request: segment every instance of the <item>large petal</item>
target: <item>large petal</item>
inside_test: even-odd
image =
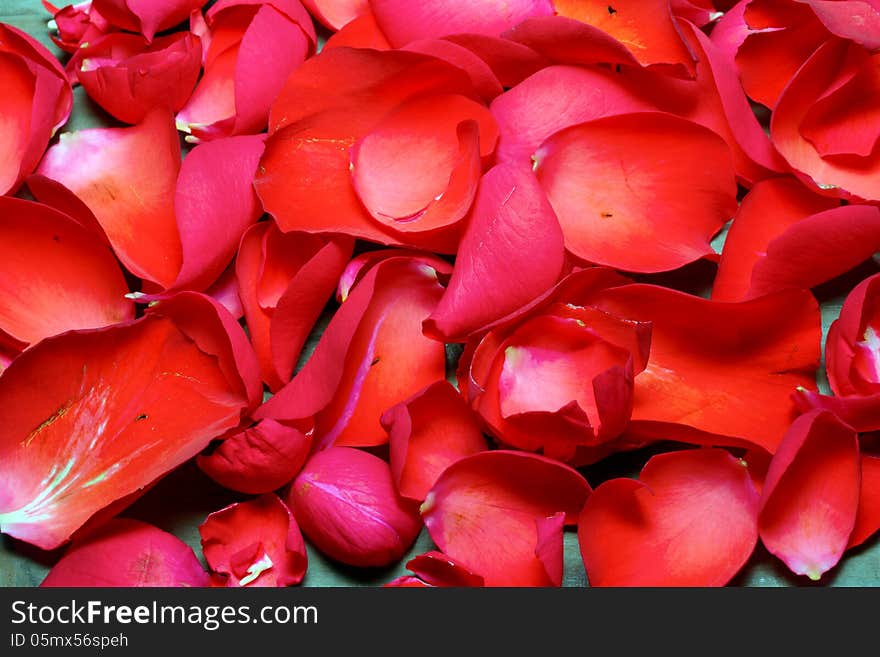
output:
[[[792,425],[771,462],[763,488],[759,521],[761,540],[769,551],[781,558],[794,573],[807,576],[814,580],[836,565],[846,548],[855,524],[860,494],[860,462],[858,440],[854,431],[829,412],[813,411],[798,418]]]
[[[846,0],[840,1],[818,0],[797,0],[810,6],[824,26],[833,34],[842,38],[852,40],[871,50],[880,50],[880,6],[875,0]]]
[[[643,469],[638,480],[614,479],[600,485],[588,500],[579,519],[578,538],[590,586],[724,586],[739,571],[752,554],[758,538],[757,521],[759,498],[744,463],[721,449],[699,449],[663,454],[652,458]]]
[[[191,12],[205,4],[205,0],[92,0],[93,7],[110,23],[125,30],[141,33],[150,41],[156,33],[172,27],[182,22],[190,16]]]
[[[456,462],[443,472],[421,507],[422,516],[432,539],[441,550],[469,570],[484,577],[487,586],[545,586],[558,585],[537,553],[540,545],[545,552],[549,547],[538,526],[541,521],[560,512],[564,513],[568,524],[573,523],[591,490],[585,479],[574,470],[556,461],[528,453],[497,450],[479,453]],[[561,547],[562,533],[558,530],[554,539]]]

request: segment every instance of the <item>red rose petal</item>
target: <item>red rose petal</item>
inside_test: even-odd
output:
[[[340,562],[360,567],[384,566],[399,560],[415,540],[421,527],[415,502],[401,498],[396,491],[388,465],[376,456],[353,448],[332,447],[313,456],[293,483],[287,500],[306,536],[321,552]]]
[[[135,323],[50,337],[19,356],[0,377],[0,400],[6,418],[0,431],[0,457],[5,464],[0,477],[0,526],[4,532],[47,550],[62,544],[94,514],[114,501],[136,492],[201,451],[212,438],[237,425],[247,402],[219,367],[217,359],[203,351],[167,318],[149,317]]]
[[[331,30],[339,30],[370,11],[370,5],[369,0],[303,0],[303,4],[314,17]]]
[[[391,470],[398,490],[403,497],[422,501],[443,471],[453,463],[462,458],[487,449],[486,442],[474,415],[459,393],[445,380],[431,385],[411,398],[391,408],[382,415],[381,422],[389,435]]]
[[[833,34],[842,38],[852,40],[869,49],[874,50],[880,49],[880,8],[874,0],[849,0],[839,1],[817,0],[798,0],[809,5],[823,25]]]
[[[173,535],[141,521],[119,518],[112,520],[104,527],[74,542],[62,558],[53,566],[42,583],[41,587],[208,587],[210,578],[189,546]]]
[[[580,517],[578,535],[583,560],[591,586],[724,586],[737,573],[750,557],[757,542],[757,519],[759,499],[743,463],[721,449],[698,449],[664,454],[652,458],[643,469],[638,480],[614,479],[600,485],[586,503]]]
[[[213,571],[227,577],[227,587],[281,587],[299,584],[305,575],[307,564],[307,555],[302,536],[294,518],[287,506],[274,494],[267,494],[249,501],[236,503],[209,515],[199,527],[202,547],[206,560]]]
[[[412,42],[402,49],[407,51],[416,52],[442,59],[467,72],[473,84],[474,89],[484,101],[488,102],[503,92],[502,85],[486,61],[470,50],[445,39],[431,39]]]
[[[646,113],[607,117],[564,130],[548,139],[535,154],[536,174],[559,218],[568,250],[585,260],[635,272],[658,272],[677,268],[712,253],[709,240],[736,211],[736,186],[728,148],[718,136],[698,125],[664,113]]]
[[[800,411],[806,413],[812,410],[826,410],[838,417],[841,421],[859,432],[880,431],[880,393],[869,395],[837,396],[826,396],[802,387],[792,393],[792,398]]]
[[[4,264],[0,282],[0,331],[23,344],[35,343],[46,337],[72,329],[96,328],[132,319],[134,314],[133,304],[126,298],[128,287],[113,253],[92,233],[65,215],[41,204],[0,196],[0,259]]]
[[[440,549],[467,569],[484,577],[487,586],[550,586],[559,584],[537,552],[547,559],[555,545],[547,541],[546,526],[539,532],[540,522],[562,511],[570,525],[590,493],[590,487],[579,473],[556,461],[524,452],[490,451],[476,454],[456,462],[444,471],[420,508],[424,521],[433,540]],[[555,535],[555,543],[562,543],[561,531]]]
[[[515,86],[550,63],[543,56],[528,47],[505,38],[476,34],[459,34],[444,37],[444,39],[465,48],[473,53],[488,65],[503,87],[510,88]]]
[[[406,568],[415,574],[425,585],[440,587],[482,587],[485,583],[481,576],[473,573],[449,556],[437,551],[430,551],[413,558],[406,564]]]
[[[847,544],[847,549],[861,545],[876,533],[880,528],[880,457],[861,454],[860,459],[860,497],[854,527]]]
[[[197,456],[198,466],[212,479],[226,488],[248,494],[258,494],[271,492],[292,481],[301,469],[311,449],[311,438],[294,428],[288,427],[267,418],[248,429],[224,439],[216,449],[208,455]]]
[[[779,447],[770,466],[763,490],[759,523],[761,540],[770,552],[781,558],[793,572],[817,580],[827,571],[835,566],[843,554],[854,526],[859,502],[860,461],[857,434],[833,415],[824,411],[813,411],[795,420]]]
[[[469,334],[512,312],[555,284],[561,275],[564,262],[563,236],[557,218],[532,173],[526,169],[511,165],[498,165],[483,176],[467,229],[460,245],[455,267],[448,287],[436,309],[425,323],[425,333],[450,342],[461,340]]]
[[[128,31],[142,33],[150,42],[156,33],[175,26],[189,17],[192,11],[198,9],[204,4],[206,0],[92,0],[93,10],[97,11],[111,24]]]
[[[28,189],[36,200],[66,215],[88,230],[103,243],[112,248],[111,244],[103,228],[87,205],[75,194],[60,183],[40,174],[32,174],[25,179]]]
[[[341,47],[366,48],[377,50],[388,50],[392,49],[390,44],[379,28],[372,11],[368,11],[349,22],[325,42],[322,52],[328,50]]]

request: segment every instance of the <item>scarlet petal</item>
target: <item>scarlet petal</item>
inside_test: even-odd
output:
[[[512,0],[505,2],[494,0],[477,4],[463,0],[427,0],[417,3],[400,0],[371,0],[370,4],[380,27],[394,47],[400,47],[418,39],[435,38],[458,33],[481,34],[496,36],[525,19],[534,16],[551,16],[554,10],[552,0]]]
[[[812,411],[795,420],[779,447],[770,466],[763,489],[759,522],[761,539],[768,550],[783,560],[793,572],[817,580],[827,571],[835,566],[843,554],[854,527],[859,503],[860,460],[857,434],[830,413],[823,411]]]
[[[401,496],[422,501],[443,471],[451,464],[462,458],[487,449],[486,441],[472,412],[458,392],[447,381],[439,381],[407,400],[391,408],[382,415],[381,422],[389,434],[391,468],[397,488]]]
[[[431,586],[462,587],[482,587],[484,583],[483,577],[472,572],[445,554],[435,551],[431,551],[414,557],[406,565],[407,569],[414,573],[420,580]]]
[[[564,513],[566,523],[572,523],[590,493],[590,487],[579,473],[556,461],[528,453],[498,450],[479,453],[456,462],[445,470],[432,489],[421,508],[425,524],[433,540],[440,549],[466,568],[484,577],[487,586],[549,586],[558,584],[537,552],[546,557],[553,546],[543,530],[539,532],[539,522],[560,512]],[[563,535],[559,530],[553,541],[561,544]]]
[[[483,176],[467,229],[460,245],[456,263],[449,285],[436,309],[424,324],[426,333],[451,342],[457,341],[516,310],[556,283],[561,275],[564,262],[563,234],[556,217],[533,174],[522,167],[511,165],[498,165]]]
[[[146,523],[130,519],[119,518],[112,520],[104,527],[74,542],[62,558],[50,571],[42,582],[41,587],[208,587],[211,580],[190,547],[173,535]]]
[[[82,199],[102,226],[121,261],[132,273],[166,287],[173,283],[181,266],[182,252],[172,200],[180,164],[180,149],[177,134],[169,115],[160,110],[150,114],[140,125],[128,128],[98,128],[62,134],[60,142],[50,148],[37,172],[62,184]]]
[[[826,0],[803,0],[805,4],[810,6],[824,26],[833,34],[845,39],[851,39],[869,49],[874,50],[880,49],[880,8],[874,0],[845,0],[841,2],[834,2]]]
[[[0,260],[4,263],[0,278],[0,331],[23,344],[36,343],[43,338],[73,329],[96,328],[132,319],[134,314],[133,304],[124,297],[129,289],[114,256],[100,238],[65,215],[41,204],[0,196]]]
[[[712,253],[709,240],[736,211],[736,184],[727,145],[715,133],[688,121],[659,112],[608,117],[567,129],[547,139],[535,154],[536,174],[560,220],[567,248],[582,259],[629,271],[656,272],[674,269]]]
[[[847,544],[847,550],[863,543],[880,530],[880,458],[861,453],[860,460],[860,492],[858,509],[854,527]]]
[[[442,59],[466,71],[471,79],[474,88],[483,100],[488,102],[503,92],[502,86],[496,75],[485,61],[472,51],[445,39],[428,39],[409,43],[403,50],[422,53]]]
[[[477,34],[458,34],[444,37],[444,39],[465,48],[473,53],[487,64],[503,87],[511,88],[549,64],[549,61],[529,47],[504,38]]]
[[[369,11],[369,0],[303,0],[303,4],[314,17],[331,30],[338,30]]]
[[[590,586],[724,586],[750,558],[758,539],[757,520],[759,500],[744,463],[720,449],[697,449],[654,456],[644,467],[638,480],[612,479],[600,485],[586,503],[579,519],[578,539]]]
[[[390,50],[391,46],[387,39],[378,26],[372,11],[368,11],[347,23],[327,40],[322,51],[341,47],[366,48],[377,50]]]
[[[421,527],[416,502],[401,498],[396,491],[388,464],[377,457],[354,448],[332,447],[313,456],[293,483],[287,500],[308,539],[320,550],[333,559],[354,566],[384,566],[399,560],[414,541]]]
[[[227,576],[227,587],[281,587],[299,584],[305,575],[307,564],[307,556],[304,542],[297,523],[287,506],[274,494],[266,494],[253,500],[233,504],[209,515],[199,527],[203,552],[212,571]]]
[[[47,550],[58,546],[100,509],[143,488],[203,449],[212,438],[237,425],[247,401],[219,367],[217,359],[203,351],[167,318],[152,317],[104,329],[69,333],[47,339],[20,355],[0,377],[0,404],[6,411],[0,434],[0,457],[5,465],[0,476],[0,524],[4,532]]]
[[[293,480],[304,464],[311,448],[311,438],[296,429],[267,419],[246,430],[224,439],[218,447],[208,455],[200,455],[197,459],[198,466],[215,481],[229,489],[248,494],[268,493],[279,488]]]
[[[192,11],[198,9],[205,4],[204,0],[92,0],[93,10],[97,11],[112,24],[125,30],[142,33],[150,42],[156,33],[165,30],[182,22],[189,17]]]

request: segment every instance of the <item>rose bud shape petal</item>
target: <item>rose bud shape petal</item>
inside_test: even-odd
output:
[[[91,42],[115,30],[92,5],[91,0],[72,5],[67,5],[60,9],[46,0],[42,0],[43,7],[53,15],[53,19],[57,32],[57,36],[50,31],[50,38],[61,49],[69,53],[74,53],[82,44]]]
[[[725,586],[751,557],[758,539],[757,522],[759,498],[743,462],[722,449],[698,449],[663,454],[650,458],[637,479],[612,479],[600,485],[586,502],[578,522],[578,539],[590,586]]]
[[[374,266],[353,289],[324,332],[312,356],[296,376],[255,412],[256,419],[269,417],[283,422],[314,418],[316,447],[323,448],[333,445],[372,446],[387,443],[388,437],[380,423],[380,417],[387,409],[407,399],[430,384],[445,378],[445,345],[426,337],[421,332],[422,321],[433,311],[443,290],[437,272],[448,273],[449,265],[437,259],[431,266],[416,258],[398,257],[385,260]]]
[[[215,481],[226,488],[248,494],[259,494],[274,491],[291,481],[300,471],[308,456],[311,448],[311,437],[294,428],[285,426],[273,420],[266,419],[247,429],[224,439],[211,453],[197,456],[198,467]]]
[[[275,494],[267,494],[249,501],[236,503],[210,514],[199,527],[203,552],[211,570],[227,578],[226,585],[230,587],[283,587],[299,584],[305,575],[307,566],[306,548],[298,526],[288,507]]]
[[[125,297],[129,290],[122,272],[111,250],[93,233],[66,215],[42,204],[0,196],[0,261],[4,262],[0,280],[0,341],[24,346],[71,329],[97,328],[132,319],[134,315],[134,304]]]
[[[35,169],[55,132],[67,121],[72,108],[73,98],[71,86],[62,67],[46,48],[25,33],[10,25],[0,23],[0,86],[4,90],[0,102],[0,195],[14,193],[25,177]]]
[[[303,0],[303,4],[308,11],[327,28],[337,31],[363,15],[370,12],[369,0]]]
[[[206,587],[210,585],[210,578],[189,546],[175,536],[147,523],[127,518],[117,518],[111,520],[104,526],[73,542],[62,558],[53,566],[41,584],[42,587]]]
[[[141,34],[151,42],[155,34],[175,26],[186,20],[194,10],[201,8],[207,0],[92,0],[92,11],[97,11],[109,24],[127,31]]]
[[[463,0],[425,0],[416,4],[405,0],[370,0],[370,5],[380,28],[396,49],[413,41],[456,34],[481,34],[497,36],[525,19],[536,16],[552,16],[554,12],[552,0],[509,0],[505,2],[491,0],[477,4]]]
[[[759,523],[761,540],[770,552],[781,558],[793,572],[817,580],[837,564],[846,548],[855,524],[859,504],[861,467],[857,434],[828,411],[818,410],[807,413],[795,420],[773,458],[763,487]]]
[[[305,535],[315,547],[334,560],[358,567],[374,567],[385,566],[399,560],[412,545],[421,528],[417,502],[400,497],[396,490],[388,464],[376,456],[357,449],[345,447],[332,447],[313,455],[293,483],[286,499]]]
[[[0,435],[0,456],[4,464],[0,477],[0,530],[44,549],[57,548],[94,515],[115,501],[135,494],[206,447],[212,438],[238,425],[248,403],[237,380],[223,371],[217,357],[168,317],[150,316],[137,321],[102,329],[70,332],[46,339],[21,354],[0,376],[0,406],[5,409]]]
[[[440,381],[429,386],[411,398],[391,408],[382,415],[381,422],[389,435],[391,469],[397,489],[402,496],[422,501],[443,471],[451,464],[462,458],[487,449],[487,444],[474,414],[454,387],[446,381]]]
[[[289,381],[302,348],[318,317],[326,305],[352,252],[353,241],[345,237],[328,237],[303,233],[282,233],[272,221],[255,224],[243,235],[236,261],[236,276],[251,340],[259,359],[263,379],[274,392]]]
[[[77,50],[71,61],[78,79],[91,99],[116,118],[126,123],[137,124],[153,109],[161,106],[174,113],[182,108],[192,93],[201,69],[201,45],[199,39],[191,33],[179,33],[159,38],[149,44],[142,36],[118,33],[106,36],[91,42]]]
[[[591,491],[590,486],[578,472],[554,460],[523,452],[497,450],[479,453],[457,461],[443,472],[421,507],[422,516],[431,537],[440,550],[468,570],[483,577],[487,586],[561,586],[561,569],[549,556],[554,553],[561,557],[563,524],[572,524]]]
[[[187,140],[196,142],[225,136],[257,133],[265,130],[271,106],[289,74],[301,65],[315,50],[316,38],[311,18],[298,0],[224,0],[213,5],[206,15],[206,23],[212,34],[206,55],[205,72],[188,102],[177,115],[177,128],[189,134]]]

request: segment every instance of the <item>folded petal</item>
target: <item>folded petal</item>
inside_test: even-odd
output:
[[[217,360],[167,318],[151,316],[138,321],[102,329],[66,333],[40,342],[17,358],[0,376],[0,404],[6,411],[0,434],[0,457],[5,465],[0,476],[0,526],[4,532],[47,550],[59,546],[100,509],[147,486],[206,447],[210,440],[236,425],[248,401],[223,372]]]
[[[429,586],[444,587],[481,587],[485,584],[482,577],[472,572],[448,556],[438,551],[431,551],[415,557],[406,563],[406,568],[415,574],[419,580]]]
[[[124,30],[141,33],[150,41],[157,32],[161,32],[182,22],[190,16],[191,12],[205,4],[205,0],[92,0],[93,10],[97,11],[111,24]]]
[[[663,454],[650,458],[637,479],[612,479],[599,486],[585,504],[578,523],[578,538],[590,586],[725,586],[751,557],[758,539],[757,522],[759,498],[743,462],[721,449],[698,449]]]
[[[762,493],[759,527],[762,542],[770,552],[781,558],[793,572],[817,580],[840,560],[855,525],[860,493],[860,461],[857,434],[829,412],[813,411],[795,420],[779,447],[770,465]]]
[[[224,439],[211,453],[197,456],[198,467],[216,482],[229,489],[248,494],[260,494],[277,490],[294,479],[301,469],[311,449],[311,437],[294,428],[285,426],[273,420],[266,419],[247,429]]]
[[[712,253],[709,240],[736,211],[736,186],[729,148],[717,135],[698,125],[668,114],[646,113],[607,117],[564,130],[547,139],[535,154],[535,172],[562,226],[567,249],[582,259],[625,270],[648,273],[675,269]]]
[[[503,87],[512,88],[550,63],[543,56],[528,47],[505,38],[486,35],[469,33],[465,34],[449,35],[443,39],[469,50],[486,63]]]
[[[304,542],[298,526],[288,507],[275,494],[266,494],[252,500],[236,503],[210,514],[199,527],[203,552],[212,571],[226,577],[226,585],[230,587],[281,587],[299,584],[305,575],[308,561]]]
[[[118,518],[112,520],[105,526],[73,543],[62,558],[53,566],[42,583],[41,587],[208,587],[211,580],[191,548],[175,536],[147,523],[131,519]]]
[[[321,52],[340,47],[363,48],[378,50],[390,50],[391,46],[384,34],[380,30],[372,12],[368,10],[366,12],[347,23],[338,31],[328,38]]]
[[[450,342],[457,341],[516,310],[556,283],[562,273],[564,258],[563,234],[553,210],[534,176],[529,170],[519,166],[504,164],[495,167],[483,176],[466,231],[461,242],[450,282],[438,306],[425,323],[425,333]]]
[[[827,30],[835,35],[845,39],[850,39],[871,50],[880,50],[880,7],[872,0],[847,0],[834,2],[827,0],[798,0],[810,6]]]
[[[148,115],[138,126],[123,128],[97,128],[62,134],[60,142],[50,148],[38,169],[39,173],[62,184],[79,197],[87,205],[103,228],[121,261],[134,274],[165,287],[174,282],[181,265],[181,246],[172,200],[180,167],[180,145],[170,115],[160,109]]]
[[[861,545],[876,533],[880,528],[880,458],[862,453],[860,457],[860,492],[858,508],[854,527],[847,544],[847,549]]]
[[[13,339],[26,345],[71,329],[97,328],[132,319],[134,315],[134,305],[125,296],[129,289],[112,251],[94,234],[65,215],[42,204],[0,196],[0,259],[3,263],[0,285],[0,330]]]
[[[287,500],[305,535],[319,550],[334,560],[358,567],[384,566],[399,560],[413,543],[421,527],[416,502],[402,498],[397,493],[388,464],[372,454],[351,448],[333,447],[313,455],[292,485]]]
[[[469,570],[484,577],[486,586],[545,586],[558,585],[537,553],[540,545],[544,557],[551,547],[544,532],[539,532],[539,522],[562,511],[568,524],[574,521],[591,490],[585,479],[574,470],[556,461],[528,453],[498,450],[479,453],[456,462],[444,471],[422,505],[421,511],[426,527],[438,548]],[[561,545],[562,535],[559,530],[554,541]]]
[[[502,86],[496,75],[485,61],[475,53],[465,47],[444,39],[428,39],[409,43],[403,50],[421,53],[445,60],[467,72],[473,84],[474,88],[482,99],[488,102],[503,92]]]
[[[303,4],[314,17],[331,30],[339,30],[364,14],[369,12],[369,0],[303,0]]]
[[[446,381],[440,381],[429,386],[411,398],[389,409],[382,415],[381,422],[389,435],[391,470],[399,493],[406,498],[422,501],[443,471],[453,463],[462,458],[487,449],[487,444],[474,414],[453,386]]]

